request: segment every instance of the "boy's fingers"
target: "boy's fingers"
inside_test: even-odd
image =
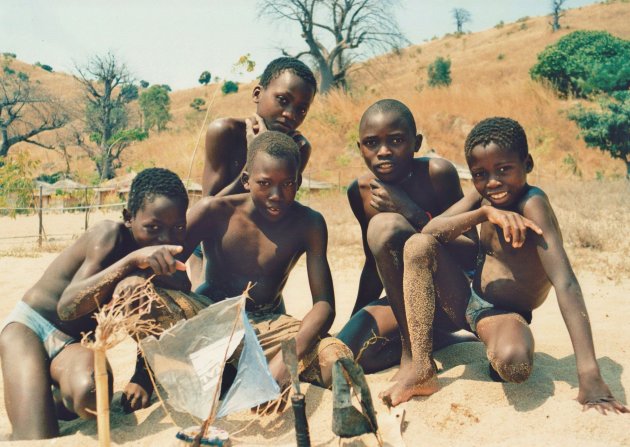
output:
[[[542,229],[536,224],[532,221],[530,220],[526,220],[525,223],[526,226],[535,232],[540,235],[544,234],[543,233]]]
[[[182,262],[178,260],[176,260],[175,264],[176,270],[182,271],[186,271],[186,265]]]
[[[178,254],[182,252],[183,248],[183,246],[179,245],[167,245],[166,247],[171,254]]]

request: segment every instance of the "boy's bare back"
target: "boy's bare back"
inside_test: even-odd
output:
[[[27,304],[58,328],[69,335],[75,337],[80,337],[81,333],[93,329],[95,323],[90,314],[75,320],[67,321],[60,319],[57,308],[61,296],[78,272],[83,276],[88,276],[93,273],[102,270],[128,254],[134,246],[128,231],[122,222],[102,221],[91,228],[73,244],[62,252],[51,264],[36,284],[25,293],[24,300]]]

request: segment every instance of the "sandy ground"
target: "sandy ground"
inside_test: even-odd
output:
[[[530,379],[522,385],[492,383],[487,373],[487,362],[481,343],[465,343],[447,348],[437,353],[441,391],[428,398],[417,398],[404,405],[403,437],[407,446],[496,445],[528,446],[532,445],[617,446],[630,445],[629,415],[601,415],[594,411],[582,412],[580,405],[574,400],[577,394],[575,359],[553,292],[546,303],[534,313],[532,328],[536,341],[535,369]],[[616,397],[624,403],[628,402],[626,390],[630,388],[630,355],[626,338],[619,336],[620,328],[626,327],[630,308],[627,293],[630,288],[630,279],[613,281],[584,272],[578,272],[591,318],[599,363],[604,377]],[[129,338],[107,354],[115,375],[114,396],[112,407],[112,440],[115,445],[167,446],[176,444],[174,436],[179,428],[194,424],[190,417],[172,413],[176,426],[155,399],[152,406],[133,415],[123,415],[119,405],[121,392],[133,369],[135,346]],[[252,422],[252,416],[246,412],[228,417],[217,424],[233,433],[241,430],[234,438],[234,445],[262,445],[287,446],[295,444],[292,412],[288,411],[280,416],[267,416]],[[44,253],[35,257],[25,257],[29,250],[19,249],[11,256],[12,251],[4,251],[0,260],[0,282],[4,290],[0,305],[0,318],[6,316],[24,292],[42,273],[54,257],[55,253]],[[339,445],[332,431],[332,396],[330,392],[313,386],[304,385],[313,446]],[[4,406],[0,404],[0,439],[3,445],[37,446],[42,445],[78,446],[97,445],[96,424],[92,421],[74,421],[61,424],[62,437],[50,441],[11,443],[7,441],[11,429]],[[348,318],[355,297],[360,267],[332,262],[337,302],[337,316],[332,331],[337,332]],[[285,293],[289,313],[301,318],[308,310],[310,303],[305,266],[301,261],[292,274]],[[375,399],[396,371],[392,369],[367,377]],[[359,439],[342,441],[342,445],[377,445],[370,435]],[[378,405],[381,424],[385,424],[386,410]],[[5,223],[14,221],[2,219],[1,226],[6,229]]]

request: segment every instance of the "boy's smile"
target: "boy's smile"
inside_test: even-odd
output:
[[[377,112],[365,117],[359,130],[360,138],[358,145],[367,167],[381,180],[390,183],[396,183],[406,178],[410,171],[414,153],[419,149],[422,139],[421,135],[414,135],[405,119],[394,112]]]
[[[270,221],[278,221],[284,217],[294,202],[298,186],[298,168],[293,161],[274,157],[268,154],[260,153],[256,157],[248,177],[245,182],[245,187],[250,193],[256,210],[266,219]]]
[[[157,195],[150,200],[145,199],[143,205],[137,212],[135,216],[125,215],[125,224],[129,228],[136,243],[141,247],[166,244],[179,245],[183,244],[186,233],[186,210],[182,208],[182,204],[170,198],[161,195]]]
[[[314,89],[304,80],[293,72],[286,70],[270,82],[265,89],[261,85],[254,87],[253,96],[254,101],[257,105],[257,112],[263,119],[268,129],[278,131],[286,134],[295,130],[301,125],[305,118],[315,94]]]
[[[523,161],[517,151],[503,148],[492,142],[486,145],[477,145],[471,151],[467,160],[475,188],[485,198],[490,201],[493,206],[506,208],[519,199],[527,183],[527,173],[531,171],[533,164],[530,154]]]

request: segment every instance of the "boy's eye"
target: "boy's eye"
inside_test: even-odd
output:
[[[500,173],[504,173],[508,172],[511,168],[511,166],[503,166],[505,167],[500,167],[499,170]]]
[[[159,226],[157,225],[149,225],[145,226],[145,229],[150,232],[154,232],[159,230]]]
[[[263,180],[256,182],[261,186],[269,186],[269,182],[267,181],[261,181]]]
[[[472,175],[473,178],[476,179],[481,179],[486,175],[482,172],[473,172]]]
[[[178,231],[183,231],[187,228],[186,227],[185,225],[179,225],[174,228]]]
[[[393,137],[392,139],[392,143],[397,145],[402,143],[405,140],[401,137]]]
[[[288,102],[288,100],[283,96],[278,96],[277,98],[278,102],[282,105],[286,105]]]
[[[363,145],[367,147],[374,147],[377,143],[377,141],[373,139],[367,139],[369,140],[364,140]]]
[[[285,187],[291,187],[295,185],[295,182],[293,181],[288,181],[284,183]]]

